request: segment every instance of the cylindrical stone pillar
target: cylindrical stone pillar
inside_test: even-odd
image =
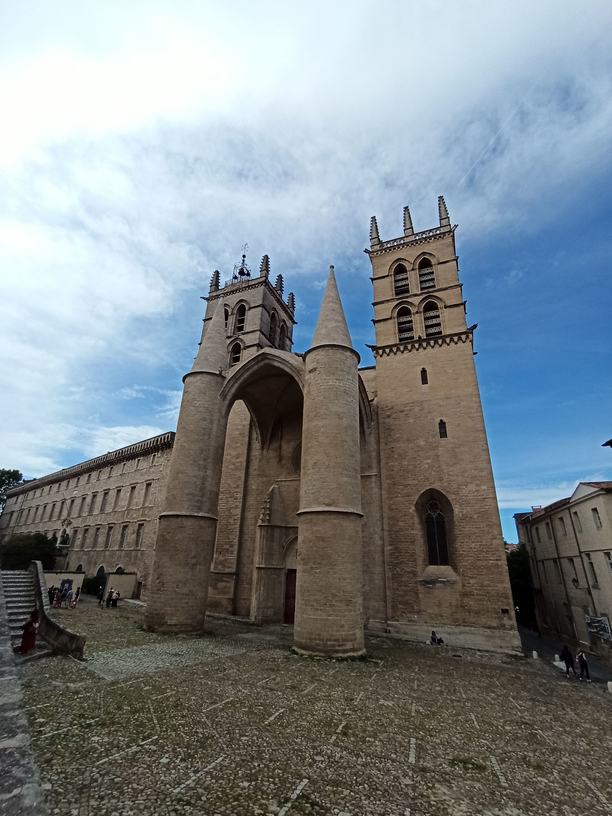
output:
[[[294,648],[300,652],[333,656],[358,656],[364,653],[364,626],[363,611],[359,421],[358,354],[348,345],[326,343],[313,346],[304,357],[306,366],[303,424],[300,501],[297,556],[297,577],[294,640]]]
[[[176,435],[169,468],[165,498],[159,520],[152,579],[147,594],[146,624],[148,629],[171,632],[202,632],[206,612],[210,567],[216,535],[218,502],[227,420],[219,395],[225,380],[220,370],[227,358],[222,306],[218,305],[193,368],[184,378],[184,387]]]

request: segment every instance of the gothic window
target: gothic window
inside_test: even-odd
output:
[[[273,312],[270,318],[269,340],[272,346],[276,347],[277,337],[277,332],[278,320],[277,316],[275,312]]]
[[[422,368],[421,371],[421,384],[426,385],[424,384],[428,384],[428,373],[426,368]]]
[[[395,268],[393,275],[394,275],[394,291],[396,296],[408,294],[410,290],[409,281],[409,274],[407,268],[402,264],[398,264]]]
[[[286,343],[286,336],[287,332],[285,324],[283,323],[280,328],[279,339],[279,348],[285,351]]]
[[[447,426],[445,421],[441,419],[438,424],[439,434],[440,438],[447,438],[448,436],[447,430]]]
[[[403,306],[398,310],[396,320],[397,320],[398,338],[398,342],[406,342],[414,339],[414,327],[412,313],[410,308],[406,306]]]
[[[447,536],[446,519],[438,501],[434,500],[430,500],[425,507],[425,526],[427,545],[428,559],[429,565],[449,565]]]
[[[442,335],[442,328],[440,312],[439,308],[436,302],[432,301],[428,301],[423,308],[423,314],[425,333],[425,337],[433,337]]]
[[[235,332],[240,333],[245,330],[246,318],[246,306],[242,303],[238,308],[236,313]]]
[[[240,343],[236,342],[231,348],[230,355],[230,364],[233,365],[239,363],[241,358],[241,353],[242,349]]]
[[[228,328],[229,318],[230,313],[228,308],[224,306],[224,320],[225,326],[226,332]]]
[[[419,262],[418,269],[420,291],[436,288],[435,273],[430,259],[424,258]]]

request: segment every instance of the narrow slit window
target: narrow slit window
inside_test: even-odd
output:
[[[439,436],[441,438],[446,438],[448,437],[447,426],[445,421],[444,420],[440,420],[438,424]]]
[[[277,318],[276,313],[273,312],[271,316],[270,321],[269,338],[271,345],[275,347],[277,342],[277,330],[278,322]]]
[[[421,371],[421,384],[424,385],[428,384],[428,373],[426,368],[422,368]]]

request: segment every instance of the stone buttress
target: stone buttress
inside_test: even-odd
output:
[[[364,625],[363,614],[360,465],[358,355],[352,346],[332,267],[330,273],[312,345],[305,355],[305,382],[302,445],[300,503],[298,531],[296,603],[294,637],[294,648],[300,652],[340,656],[357,656],[364,653]]]

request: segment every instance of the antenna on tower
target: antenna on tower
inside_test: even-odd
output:
[[[241,262],[236,264],[235,263],[232,278],[232,282],[236,282],[240,280],[250,279],[251,273],[250,268],[246,263],[246,254],[248,250],[248,245],[246,242],[242,248]]]

